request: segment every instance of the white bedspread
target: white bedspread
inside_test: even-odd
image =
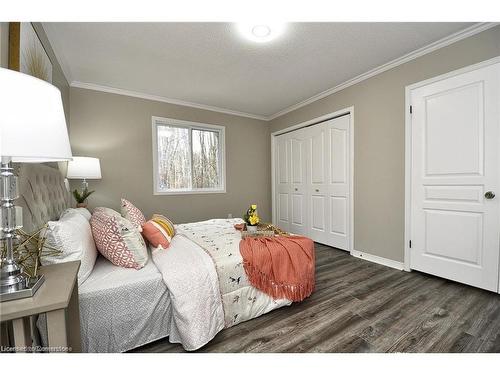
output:
[[[196,350],[211,340],[224,326],[224,317],[216,273],[209,255],[203,251],[194,243],[179,233],[172,240],[168,249],[164,250],[160,248],[153,250],[152,257],[154,262],[163,275],[163,279],[168,288],[172,305],[172,321],[169,341],[175,343],[181,343],[186,350]]]
[[[186,350],[195,350],[206,344],[222,329],[256,317],[282,306],[289,305],[290,301],[284,299],[276,300],[250,285],[247,279],[243,266],[243,261],[239,251],[239,243],[242,235],[234,229],[234,224],[241,223],[242,219],[215,219],[202,222],[177,225],[177,233],[167,250],[157,249],[152,252],[153,260],[160,271],[169,290],[172,304],[172,319],[170,341],[181,343]]]

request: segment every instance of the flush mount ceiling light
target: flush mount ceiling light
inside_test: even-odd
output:
[[[268,42],[275,39],[283,33],[284,29],[284,24],[280,23],[266,23],[240,23],[237,25],[238,29],[243,36],[248,39],[255,42],[259,43],[263,43]]]

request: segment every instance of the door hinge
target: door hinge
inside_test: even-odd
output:
[[[409,244],[409,248],[412,248],[412,242],[410,239]]]
[[[412,104],[411,106],[410,104],[409,109],[410,114],[412,114]]]

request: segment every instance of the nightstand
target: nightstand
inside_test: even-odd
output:
[[[18,351],[26,351],[24,348],[32,346],[30,327],[30,316],[46,313],[49,351],[62,351],[81,352],[81,347],[77,276],[81,261],[68,262],[41,267],[39,272],[45,276],[45,281],[33,297],[10,301],[0,302],[0,321],[4,330],[5,322],[12,324],[12,328],[14,344]]]

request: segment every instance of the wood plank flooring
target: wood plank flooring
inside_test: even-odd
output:
[[[421,273],[400,271],[353,257],[346,252],[316,243],[316,289],[312,296],[304,301],[274,311],[257,318],[222,331],[209,343],[197,352],[431,352],[500,352],[500,295]],[[167,338],[133,350],[137,352],[184,352],[182,345],[169,343]]]

